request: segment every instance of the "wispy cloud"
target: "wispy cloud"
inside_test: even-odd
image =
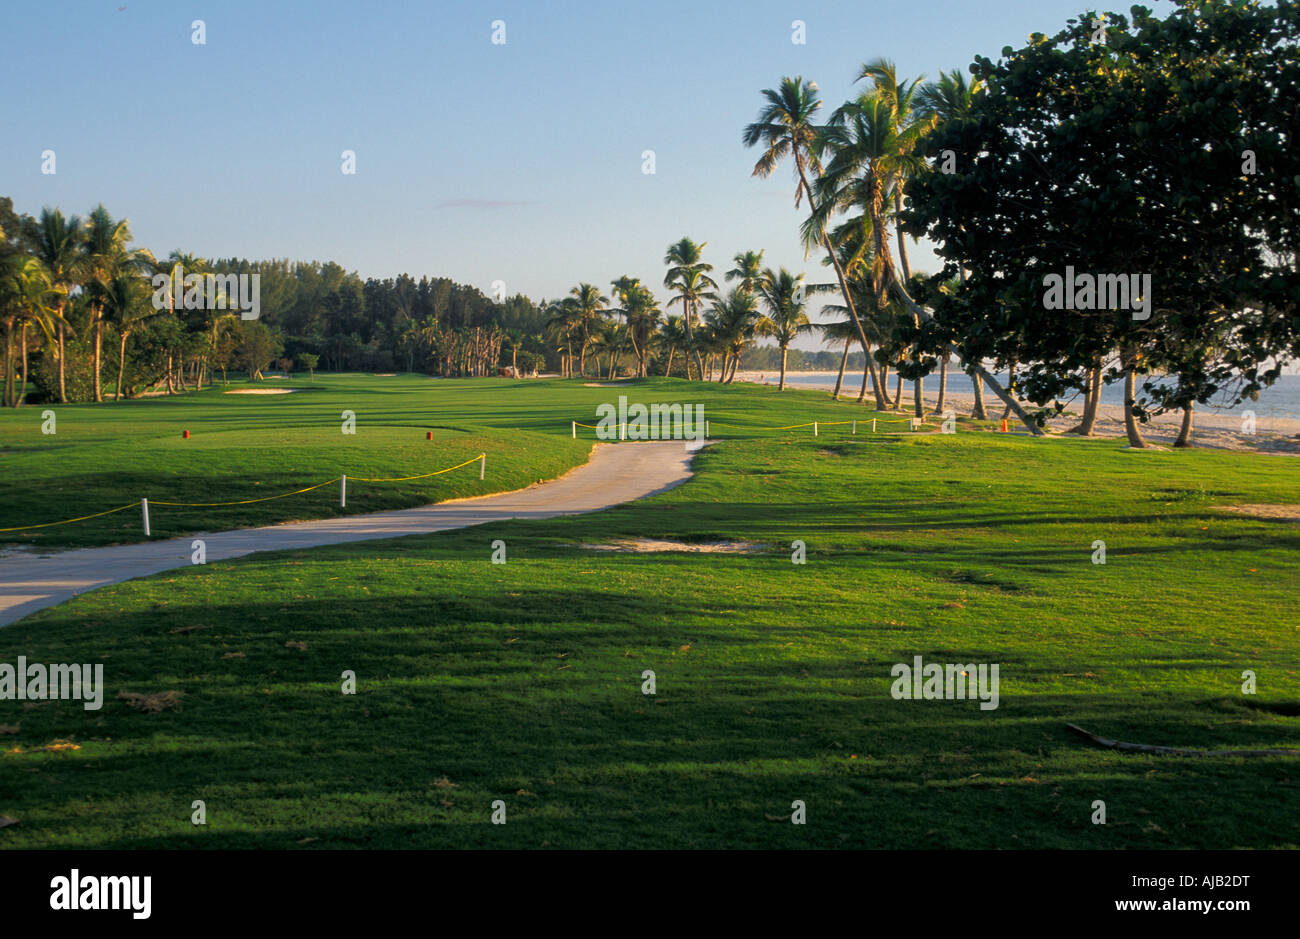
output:
[[[538,204],[532,201],[498,200],[470,198],[449,199],[438,203],[437,208],[493,208],[532,205]]]

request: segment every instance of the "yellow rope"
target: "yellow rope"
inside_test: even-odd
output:
[[[294,491],[256,499],[222,502],[200,503],[191,503],[168,501],[152,501],[150,505],[180,507],[214,507],[251,504],[274,500],[315,490],[340,481],[340,476],[322,483]],[[48,523],[0,529],[0,532],[10,532],[50,527],[100,517],[141,505],[140,500],[132,503],[102,512],[76,518]],[[481,454],[460,464],[431,473],[408,477],[380,478],[348,477],[351,481],[384,482],[405,481],[427,478],[439,475],[458,469],[485,458],[485,454]]]
[[[347,477],[351,481],[383,482],[404,481],[426,478],[443,474],[465,466],[485,458],[485,454],[481,454],[462,463],[436,472],[414,476],[393,478],[375,478]]]
[[[201,503],[189,503],[165,501],[153,501],[150,505],[157,505],[187,507],[212,507],[250,504],[273,500],[311,491],[339,481],[340,477],[336,477],[320,484],[291,492],[256,499],[225,502]]]
[[[129,504],[102,512],[76,518],[48,523],[0,529],[0,532],[9,532],[50,527],[100,517],[127,509],[139,506],[141,502],[137,501]]]

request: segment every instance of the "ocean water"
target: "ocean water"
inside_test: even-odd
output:
[[[1258,401],[1246,400],[1233,407],[1224,407],[1222,401],[1197,406],[1199,411],[1233,414],[1240,414],[1248,409],[1254,411],[1257,417],[1300,419],[1300,375],[1282,375],[1276,383],[1260,392]],[[834,385],[837,372],[789,372],[787,376],[787,385]],[[973,394],[973,386],[968,376],[960,370],[949,369],[947,387],[949,392],[956,394]],[[1103,386],[1102,399],[1103,404],[1123,405],[1123,387],[1120,382]],[[938,393],[939,377],[936,372],[926,378],[924,388],[927,400],[932,400]],[[861,384],[861,373],[845,373],[845,388],[856,393]],[[910,382],[904,382],[904,404],[910,404],[912,392]],[[767,381],[776,382],[779,372],[764,373]],[[892,394],[896,379],[891,373],[889,383]],[[1082,405],[1081,394],[1073,404]],[[998,373],[999,380],[1005,380],[1005,373]],[[990,394],[986,386],[985,395]]]

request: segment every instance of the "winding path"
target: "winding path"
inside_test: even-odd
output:
[[[191,564],[191,543],[196,537],[205,541],[207,562],[223,561],[262,551],[288,550],[448,530],[513,519],[541,519],[596,511],[666,491],[691,477],[690,463],[700,444],[677,441],[643,442],[597,445],[589,461],[557,479],[520,490],[435,504],[418,508],[195,535],[153,542],[73,550],[44,555],[17,555],[0,558],[0,626],[99,587]]]

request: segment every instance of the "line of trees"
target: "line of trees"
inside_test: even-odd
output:
[[[815,83],[795,77],[763,92],[763,109],[742,135],[745,145],[762,149],[753,174],[764,177],[789,160],[796,177],[795,205],[807,208],[800,232],[807,249],[824,251],[842,300],[834,337],[869,352],[861,399],[869,378],[878,408],[890,404],[881,372],[890,365],[914,383],[916,414],[923,414],[922,382],[937,365],[958,357],[976,385],[975,417],[984,418],[983,383],[1036,435],[1071,392],[1084,396],[1083,419],[1073,432],[1091,435],[1103,383],[1124,381],[1126,431],[1132,447],[1145,446],[1139,424],[1151,410],[1183,410],[1180,446],[1190,445],[1195,403],[1236,403],[1277,379],[1286,360],[1300,356],[1300,282],[1296,269],[1300,208],[1300,161],[1294,143],[1300,97],[1300,6],[1291,0],[1270,7],[1242,0],[1178,0],[1178,10],[1163,20],[1136,6],[1131,21],[1120,15],[1070,21],[1055,37],[1033,34],[1024,49],[1004,48],[997,62],[979,56],[967,76],[954,70],[931,82],[901,80],[886,59],[866,63],[856,77],[866,88],[819,123],[822,104]],[[1046,302],[1045,283],[1072,270],[1111,275],[1144,275],[1154,284],[1139,316],[1134,305],[1061,310]],[[945,265],[932,277],[910,270],[905,234],[930,238]],[[1005,387],[985,364],[1009,373]]]
[[[1033,33],[1027,45],[929,81],[900,79],[894,64],[881,58],[860,67],[863,90],[824,117],[816,84],[793,76],[762,92],[762,108],[741,139],[760,153],[753,174],[768,177],[784,162],[793,168],[802,242],[835,276],[824,284],[766,265],[759,249],[736,254],[720,285],[703,243],[684,237],[665,250],[664,301],[627,274],[602,287],[583,281],[562,298],[537,302],[521,295],[498,301],[444,278],[363,279],[333,263],[202,259],[174,251],[164,261],[131,244],[130,227],[98,205],[84,220],[47,208],[36,218],[15,215],[8,199],[0,200],[0,324],[5,334],[3,404],[17,407],[28,394],[59,401],[117,398],[154,388],[183,392],[235,367],[256,379],[273,362],[284,368],[423,371],[448,376],[517,375],[546,370],[570,377],[671,375],[731,383],[740,367],[779,368],[783,389],[793,341],[814,329],[839,350],[840,396],[848,367],[863,369],[858,400],[883,410],[902,406],[903,380],[912,381],[914,413],[924,416],[924,380],[938,368],[942,410],[948,362],[959,361],[976,388],[972,417],[988,419],[984,387],[1034,433],[1081,395],[1083,416],[1074,433],[1092,434],[1103,384],[1123,381],[1129,443],[1144,446],[1139,423],[1152,411],[1183,410],[1181,445],[1189,445],[1196,403],[1234,404],[1277,379],[1286,361],[1299,355],[1300,158],[1293,138],[1300,121],[1300,0],[1176,0],[1177,9],[1163,20],[1136,6],[1132,15],[1072,20],[1055,36]],[[187,271],[260,275],[262,317],[254,321],[174,303],[161,311],[149,300],[148,278],[181,266]],[[1119,308],[1053,310],[1044,297],[1045,279],[1070,270],[1151,277],[1150,317]],[[933,276],[910,268],[907,235],[930,239],[944,265]],[[829,324],[808,321],[809,295],[831,293]]]

